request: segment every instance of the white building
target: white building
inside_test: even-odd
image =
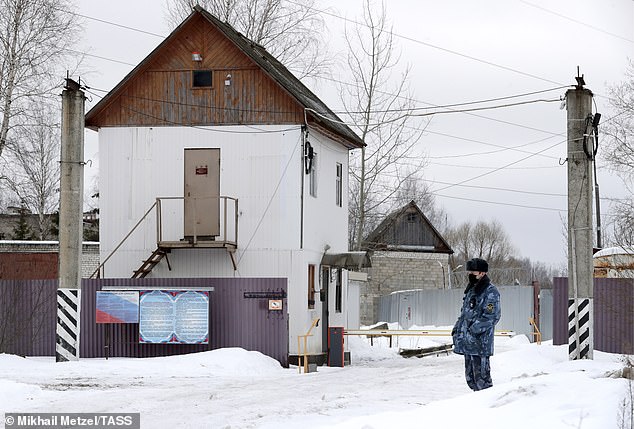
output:
[[[363,265],[365,256],[348,253],[348,151],[361,147],[363,143],[336,115],[268,52],[197,6],[188,18],[86,115],[86,126],[99,132],[100,174],[100,230],[102,277],[112,278],[137,277],[181,278],[226,277],[274,277],[288,279],[289,356],[297,355],[297,336],[305,334],[315,319],[322,319],[308,342],[309,353],[318,355],[327,349],[326,335],[328,326],[358,327],[358,297],[350,296],[347,267]],[[352,320],[348,320],[348,299],[353,299]]]

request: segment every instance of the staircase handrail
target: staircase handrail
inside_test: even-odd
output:
[[[91,275],[89,278],[92,279],[97,274],[98,274],[105,264],[113,255],[123,244],[136,229],[145,219],[157,205],[157,200],[152,205],[146,212],[143,216],[128,233],[114,249],[110,253],[104,260]]]

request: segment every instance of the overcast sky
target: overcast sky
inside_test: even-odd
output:
[[[431,182],[438,205],[444,207],[451,224],[471,221],[497,219],[503,226],[520,256],[558,265],[565,265],[566,242],[563,233],[567,204],[567,167],[559,163],[566,159],[566,110],[561,110],[559,98],[564,96],[567,85],[573,85],[578,65],[604,122],[612,116],[607,101],[608,87],[624,80],[628,59],[634,57],[634,0],[564,0],[553,2],[542,0],[457,0],[444,2],[424,0],[390,0],[385,2],[403,67],[411,66],[410,86],[418,107],[469,102],[536,92],[541,93],[488,104],[497,105],[520,101],[558,100],[476,112],[434,115],[418,145],[429,161],[423,176]],[[85,15],[84,49],[91,54],[86,60],[89,71],[83,78],[93,89],[110,90],[163,39],[157,36],[116,26],[111,23],[165,36],[169,33],[162,0],[146,0],[97,2],[80,0],[78,13]],[[361,0],[333,1],[318,1],[319,7],[327,11],[329,50],[345,58],[342,28],[361,16]],[[308,83],[333,110],[340,112],[339,83],[326,79]],[[624,188],[620,181],[607,171],[599,159],[599,180],[602,198],[623,197]],[[97,133],[86,131],[86,157],[94,161],[87,171],[91,178],[98,173]],[[339,67],[332,79],[338,81],[349,79],[345,67]],[[609,202],[603,199],[602,212],[609,215]]]

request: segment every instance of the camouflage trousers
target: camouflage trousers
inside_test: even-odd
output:
[[[492,379],[490,373],[490,363],[489,356],[465,355],[465,375],[468,386],[475,391],[483,390],[492,386]]]

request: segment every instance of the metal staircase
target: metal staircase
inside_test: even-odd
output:
[[[158,247],[151,255],[148,259],[143,261],[142,265],[133,273],[132,278],[142,278],[146,277],[159,262],[164,258],[165,258],[168,265],[168,268],[171,272],[171,267],[167,254],[170,250],[160,247]]]
[[[235,255],[238,239],[238,199],[221,195],[222,207],[220,235],[212,237],[197,235],[194,227],[193,236],[174,240],[174,233],[169,237],[163,237],[163,219],[162,206],[163,200],[170,201],[184,200],[184,197],[158,197],[152,205],[135,225],[107,256],[90,276],[91,279],[104,277],[104,266],[110,259],[123,245],[136,229],[144,222],[151,212],[156,211],[157,236],[156,241],[157,247],[148,259],[143,261],[142,265],[134,272],[131,278],[145,278],[164,257],[171,272],[172,268],[166,254],[175,249],[224,249],[228,252],[234,270],[238,270]]]

